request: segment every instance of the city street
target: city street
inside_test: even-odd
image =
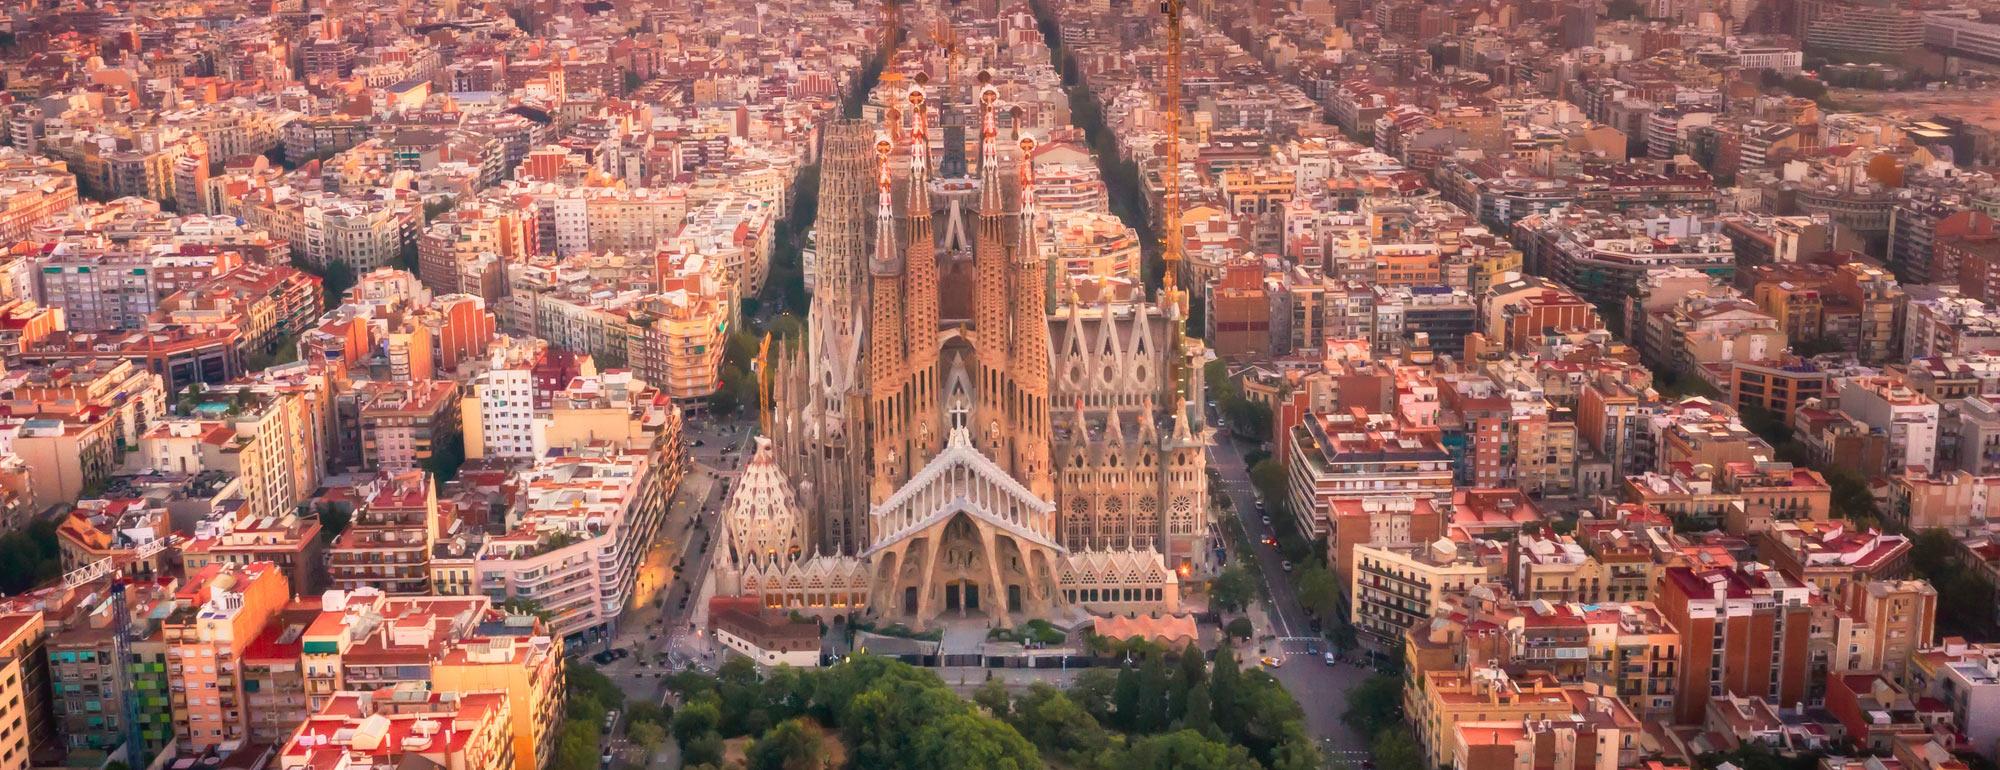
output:
[[[707,649],[688,629],[696,591],[705,577],[713,534],[726,494],[723,489],[739,475],[742,459],[747,458],[750,434],[748,421],[716,421],[691,417],[683,432],[693,464],[671,501],[669,513],[646,558],[632,602],[621,622],[612,644],[584,649],[585,658],[633,698],[662,698],[664,677],[694,658],[697,665],[712,669],[714,662],[699,655]],[[630,655],[600,665],[586,657],[605,649],[626,649]]]
[[[1271,527],[1265,526],[1257,512],[1255,496],[1239,445],[1223,431],[1217,430],[1218,441],[1209,448],[1210,465],[1218,472],[1224,492],[1229,496],[1251,542],[1253,551],[1271,599],[1271,633],[1277,640],[1261,640],[1239,657],[1247,664],[1253,664],[1261,656],[1281,651],[1287,658],[1284,665],[1269,672],[1287,688],[1305,711],[1307,727],[1331,760],[1358,764],[1365,756],[1367,741],[1354,733],[1339,719],[1346,708],[1346,692],[1372,674],[1369,668],[1345,664],[1327,667],[1319,656],[1305,654],[1308,642],[1319,642],[1297,600],[1294,587],[1281,567],[1283,558],[1276,548],[1262,544],[1264,536],[1276,536]],[[1240,552],[1232,558],[1246,558]]]

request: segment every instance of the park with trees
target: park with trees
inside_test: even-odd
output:
[[[1067,691],[1042,682],[1013,692],[996,679],[985,681],[969,699],[959,696],[936,672],[862,653],[824,670],[758,669],[746,659],[733,660],[712,676],[694,670],[675,675],[668,684],[681,702],[667,729],[681,747],[686,768],[719,768],[740,763],[749,770],[803,770],[836,767],[900,769],[1015,770],[1062,768],[1077,770],[1309,770],[1320,766],[1320,756],[1305,731],[1301,709],[1278,682],[1259,669],[1242,670],[1233,648],[1224,643],[1210,662],[1193,644],[1176,651],[1135,645],[1133,659],[1123,667],[1085,669]]]

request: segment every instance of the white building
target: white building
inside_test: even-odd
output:
[[[1887,435],[1889,442],[1886,470],[1893,472],[1916,467],[1936,469],[1936,454],[1939,435],[1940,409],[1937,403],[1897,381],[1886,377],[1875,376],[1844,379],[1839,394],[1841,409],[1850,416]]]

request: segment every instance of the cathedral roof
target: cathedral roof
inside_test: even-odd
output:
[[[802,545],[802,512],[791,487],[777,464],[772,441],[758,436],[754,455],[746,466],[723,512],[722,520],[732,539],[732,545],[749,553],[770,553],[785,552]]]
[[[870,512],[880,539],[863,554],[864,558],[926,530],[962,512],[1021,539],[1063,554],[1065,550],[1031,522],[1031,517],[1053,513],[1054,505],[1041,499],[972,445],[969,434],[963,426],[953,429],[948,445],[896,492]]]

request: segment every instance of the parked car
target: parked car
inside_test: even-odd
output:
[[[1324,665],[1331,667],[1336,665],[1338,661],[1336,656],[1333,651],[1328,651],[1323,654]]]
[[[1289,560],[1281,561],[1281,569],[1286,572],[1290,572],[1293,571],[1293,564]]]
[[[1282,666],[1282,657],[1266,656],[1261,659],[1262,666],[1269,668],[1277,668]]]

